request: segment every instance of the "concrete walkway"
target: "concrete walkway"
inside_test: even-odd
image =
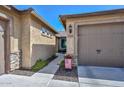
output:
[[[0,76],[0,87],[112,87],[114,86],[121,87],[119,86],[124,87],[124,68],[112,68],[104,67],[86,66],[78,66],[78,76],[79,82],[72,82],[60,80],[54,80],[53,77],[55,73],[59,67],[60,62],[64,59],[63,56],[64,55],[59,55],[56,59],[52,61],[49,65],[44,68],[31,76],[24,76],[20,75],[6,74]]]
[[[48,82],[49,81],[45,78],[40,78],[34,77],[36,78],[32,77],[17,75],[9,74],[5,74],[1,76],[0,77],[0,87],[46,87]]]
[[[72,82],[57,80],[52,79],[55,73],[59,67],[60,62],[65,58],[62,57],[64,56],[60,54],[60,55],[47,66],[33,75],[31,76],[25,76],[17,75],[9,74],[5,74],[0,76],[0,87],[76,87],[80,85],[76,82]]]
[[[78,87],[79,86],[78,83],[74,82],[63,81],[59,80],[54,80],[44,75],[44,77],[31,77],[25,76],[15,75],[9,74],[5,74],[1,76],[0,77],[0,87]]]
[[[53,76],[59,67],[60,62],[63,60],[64,60],[64,55],[63,54],[59,54],[59,56],[51,62],[48,64],[50,65],[48,65],[33,75],[31,76],[34,77],[43,77],[41,76],[49,77],[53,77]]]

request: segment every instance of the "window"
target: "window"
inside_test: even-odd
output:
[[[41,33],[45,33],[45,31],[46,33],[45,28],[42,27],[40,31]]]
[[[47,28],[42,27],[40,31],[42,34],[43,35],[49,37],[53,36],[52,35],[49,30],[45,29]]]
[[[64,39],[61,39],[61,48],[66,48],[66,39],[62,38]]]

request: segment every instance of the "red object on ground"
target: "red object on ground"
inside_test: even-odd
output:
[[[72,59],[65,59],[65,69],[72,69]]]
[[[64,61],[65,65],[65,69],[72,69],[72,56],[70,55],[66,55],[65,58],[65,63]]]

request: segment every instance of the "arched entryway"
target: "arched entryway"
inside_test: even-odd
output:
[[[10,42],[9,27],[9,20],[5,19],[1,17],[0,18],[0,74],[7,73],[8,73],[10,67],[9,62],[10,64],[10,59],[9,61],[10,57]]]

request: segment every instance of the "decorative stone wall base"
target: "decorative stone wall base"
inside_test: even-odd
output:
[[[73,66],[76,67],[78,65],[76,61],[77,61],[77,59],[73,59]]]
[[[21,65],[21,51],[17,51],[19,52],[14,52],[10,54],[10,70],[12,71],[16,69],[19,69]]]
[[[74,55],[73,58],[73,66],[76,67],[78,65],[77,56]]]

